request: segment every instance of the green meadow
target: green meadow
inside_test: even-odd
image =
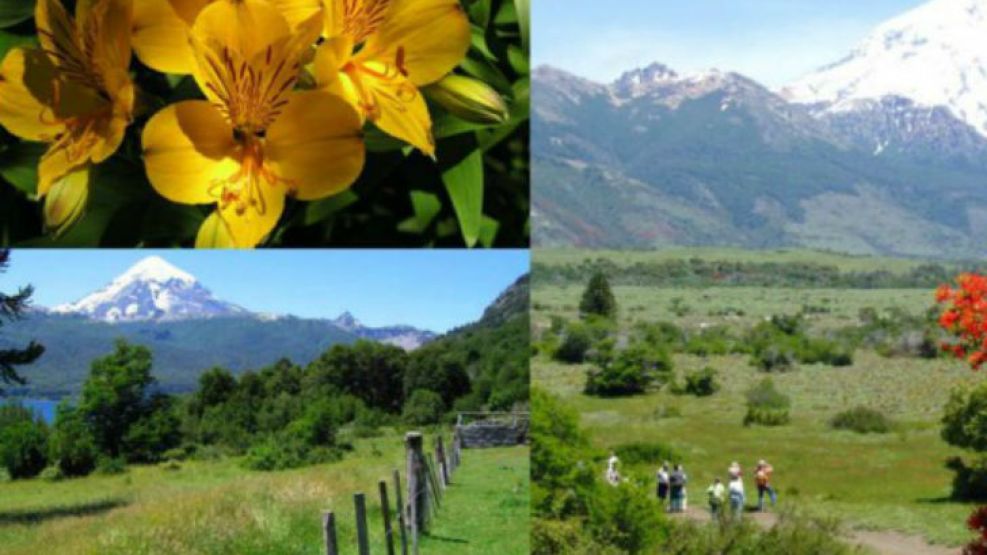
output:
[[[728,465],[735,460],[741,462],[748,476],[758,459],[768,459],[776,469],[774,480],[782,505],[840,518],[849,528],[896,531],[921,536],[934,543],[956,546],[970,540],[964,524],[973,506],[949,499],[953,474],[944,464],[949,457],[962,454],[940,439],[939,422],[951,389],[985,379],[960,363],[946,359],[886,358],[862,348],[849,366],[798,365],[794,371],[772,375],[778,390],[792,398],[791,423],[777,428],[744,427],[745,391],[766,376],[749,364],[746,354],[705,357],[680,354],[673,356],[677,375],[711,366],[719,372],[720,391],[707,398],[672,394],[667,388],[632,397],[602,399],[582,393],[589,364],[567,365],[541,353],[532,358],[532,383],[557,395],[580,412],[583,424],[602,453],[611,448],[635,442],[659,443],[672,447],[681,458],[690,477],[689,496],[691,505],[704,506],[706,486],[716,477],[725,478]],[[688,330],[720,324],[740,331],[774,314],[795,314],[814,306],[807,318],[812,333],[857,324],[859,311],[869,306],[882,313],[894,307],[918,316],[933,306],[932,291],[924,289],[830,289],[753,287],[661,288],[616,285],[613,289],[619,306],[619,329],[626,330],[639,321],[668,321]],[[553,317],[576,318],[583,284],[541,284],[535,275],[533,326],[535,337],[549,328]],[[865,435],[831,429],[828,422],[835,414],[859,406],[880,410],[894,421],[894,430],[889,434]],[[534,257],[541,264],[570,264],[600,256],[618,263],[645,262],[677,255],[673,253],[623,253],[552,251]],[[823,254],[821,260],[860,272],[879,268],[907,271],[914,262],[876,260]],[[652,485],[654,464],[623,467],[624,476]],[[757,262],[780,255],[740,252],[733,255]],[[727,251],[690,253],[716,259]],[[804,253],[786,254],[804,262]],[[749,482],[748,500],[757,493]],[[599,461],[601,477],[606,462]]]
[[[339,462],[277,472],[256,472],[243,469],[238,458],[132,467],[123,475],[89,477],[53,482],[34,479],[0,484],[0,544],[9,555],[34,555],[40,553],[122,555],[162,553],[177,554],[284,555],[324,553],[321,525],[323,511],[337,512],[339,541],[344,553],[356,552],[353,493],[366,492],[372,553],[385,553],[377,488],[379,479],[391,480],[393,469],[403,469],[404,451],[400,434],[390,433],[385,436],[354,441],[354,450]],[[446,494],[431,533],[422,540],[424,553],[486,553],[523,554],[528,552],[528,448],[464,450],[462,464]]]

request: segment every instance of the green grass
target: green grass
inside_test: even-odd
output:
[[[529,448],[519,447],[484,450],[463,450],[463,464],[452,478],[452,483],[443,497],[440,515],[422,545],[422,553],[477,554],[529,554],[529,522],[530,507],[529,484]]]
[[[355,451],[340,462],[288,471],[267,473],[246,471],[233,459],[182,463],[179,470],[168,470],[163,466],[132,467],[127,474],[107,477],[96,476],[54,483],[32,480],[0,484],[0,542],[4,553],[13,555],[45,553],[123,555],[151,553],[256,555],[323,554],[321,516],[326,509],[337,512],[339,541],[345,552],[355,552],[353,493],[366,492],[373,552],[383,552],[383,538],[377,484],[381,478],[390,481],[393,469],[403,469],[404,454],[401,435],[390,435],[356,442]],[[489,487],[488,495],[478,496],[473,502],[481,514],[489,513],[481,503],[497,501],[493,491],[499,487],[504,500],[514,496],[513,483],[468,484],[467,478],[494,479],[492,467],[511,457],[500,451],[468,452],[457,478],[464,489]],[[484,533],[482,521],[473,522],[462,532],[498,548],[497,553],[527,553],[527,544],[518,545],[518,533],[497,539],[492,531],[503,523],[490,520]],[[426,538],[429,553],[459,553],[456,547]],[[526,470],[526,449],[515,449],[513,464]],[[527,520],[515,523],[515,528],[527,536]],[[457,503],[458,492],[449,492],[449,505]],[[477,465],[479,474],[470,475],[470,465]],[[442,524],[450,513],[443,512],[438,519]]]
[[[540,355],[533,360],[532,383],[560,395],[578,410],[596,445],[604,449],[631,442],[662,442],[680,452],[692,480],[689,490],[692,504],[702,505],[705,488],[714,476],[724,477],[730,461],[739,460],[748,471],[761,457],[773,462],[782,503],[799,505],[819,513],[836,514],[852,527],[896,530],[921,536],[938,543],[958,545],[970,538],[963,524],[972,506],[948,500],[952,473],[943,466],[946,458],[960,453],[939,438],[939,419],[951,387],[984,379],[959,363],[945,360],[887,359],[869,351],[858,351],[851,367],[802,366],[792,373],[774,376],[778,389],[792,398],[792,424],[778,428],[743,427],[744,391],[764,376],[749,366],[746,356],[732,356],[704,358],[682,355],[674,357],[679,375],[709,365],[718,370],[723,389],[711,398],[675,396],[663,391],[625,399],[598,399],[581,394],[588,365],[565,366]],[[687,326],[710,323],[742,328],[772,313],[796,313],[803,304],[828,305],[832,312],[812,317],[814,330],[856,322],[857,311],[866,305],[880,309],[897,306],[916,314],[931,306],[931,292],[922,290],[810,290],[754,288],[662,289],[616,287],[623,328],[639,320],[666,320]],[[882,411],[899,425],[892,434],[866,436],[831,429],[827,423],[838,412],[862,405]],[[535,288],[533,295],[535,331],[546,328],[553,314],[574,318],[580,287]],[[651,483],[655,468],[653,464],[625,469],[632,477]],[[667,309],[675,296],[691,307],[691,313],[678,318]],[[727,306],[745,310],[744,317],[713,317],[708,315]],[[670,407],[678,410],[680,417],[662,418]]]

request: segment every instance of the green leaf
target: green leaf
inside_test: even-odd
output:
[[[10,27],[28,19],[33,16],[35,5],[35,0],[0,0],[0,28]]]
[[[480,230],[479,241],[485,248],[492,248],[496,239],[500,226],[499,222],[487,216],[483,216]]]
[[[444,172],[442,176],[446,189],[450,196],[458,219],[463,238],[469,247],[475,246],[479,238],[482,221],[484,186],[484,173],[482,151],[476,149],[452,167]]]
[[[522,49],[526,52],[530,51],[529,43],[530,29],[530,0],[515,0],[515,5],[517,14],[517,18],[520,29],[522,40]]]
[[[302,221],[302,225],[307,226],[313,225],[327,219],[357,202],[359,198],[351,189],[325,199],[308,203],[305,207]]]
[[[32,47],[37,45],[36,38],[32,35],[28,36],[15,34],[4,31],[0,31],[0,60],[11,50],[18,47]]]
[[[0,175],[18,189],[32,198],[37,193],[38,172],[37,174],[39,160],[46,150],[46,145],[39,143],[19,142],[11,145],[0,154]]]
[[[399,224],[398,229],[403,232],[410,233],[421,234],[429,227],[441,210],[441,201],[436,195],[422,191],[411,191],[410,195],[413,208],[415,215]]]

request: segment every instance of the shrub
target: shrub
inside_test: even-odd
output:
[[[560,520],[537,518],[532,520],[531,543],[531,555],[555,555],[559,554],[574,555],[618,555],[622,552],[615,547],[602,545],[596,542],[586,531],[581,521],[577,520]]]
[[[587,352],[593,344],[593,338],[587,325],[579,322],[575,322],[568,325],[563,340],[554,354],[554,359],[571,364],[576,364],[584,362]]]
[[[946,467],[955,473],[952,486],[951,496],[954,500],[967,502],[972,501],[987,502],[987,460],[980,459],[969,467],[960,457],[953,457],[946,461]]]
[[[953,392],[944,412],[942,436],[945,441],[955,446],[977,452],[987,452],[987,381],[969,390],[957,390]]]
[[[671,359],[666,350],[642,343],[637,343],[618,353],[612,362],[606,365],[589,371],[585,390],[587,394],[612,397],[638,394],[644,392],[648,386],[656,383],[660,385],[667,382],[673,371]]]
[[[71,477],[88,475],[95,469],[98,453],[94,438],[89,427],[83,419],[81,414],[67,403],[63,402],[57,408],[55,421],[49,441],[49,454],[50,458],[64,476]]]
[[[664,520],[661,509],[650,492],[629,484],[622,484],[617,487],[603,487],[591,500],[588,527],[595,539],[600,543],[614,547],[624,553],[633,554],[653,552],[657,544],[667,537],[669,525]]]
[[[786,372],[792,370],[794,363],[794,351],[784,346],[774,345],[770,345],[765,347],[757,349],[751,359],[751,365],[765,372],[771,373],[780,372]]]
[[[842,430],[848,430],[863,434],[875,433],[882,434],[890,432],[892,427],[891,422],[882,412],[864,407],[856,407],[856,408],[839,413],[831,420],[830,424],[832,428]]]
[[[48,464],[47,452],[48,432],[47,426],[30,409],[17,405],[0,405],[0,466],[6,469],[10,476],[15,479],[28,478],[38,475]]]
[[[47,467],[39,474],[39,478],[45,481],[52,482],[60,481],[65,478],[65,476],[57,465],[52,465]]]
[[[685,380],[684,392],[699,397],[713,396],[719,390],[720,386],[717,380],[717,371],[711,367],[705,367],[704,369],[687,374]]]
[[[288,469],[337,460],[342,456],[340,449],[324,447],[312,447],[303,442],[298,436],[286,431],[279,434],[272,434],[262,441],[252,446],[247,452],[242,464],[246,469],[262,471],[271,471]]]
[[[778,426],[787,424],[790,420],[789,413],[790,399],[775,388],[773,380],[766,378],[746,392],[748,410],[743,421],[745,426],[756,424],[768,426]]]
[[[445,412],[445,407],[442,398],[439,394],[429,390],[415,390],[406,402],[403,409],[402,417],[408,424],[415,425],[428,425],[438,423]]]
[[[680,461],[681,459],[678,453],[670,447],[664,444],[657,442],[636,442],[616,446],[614,450],[622,462],[629,464],[659,464],[665,461]]]
[[[127,470],[126,460],[122,457],[101,456],[97,459],[95,473],[103,475],[115,475],[125,473]]]
[[[595,473],[590,460],[589,437],[579,428],[579,414],[556,397],[538,388],[533,388],[531,393],[532,405],[530,430],[531,446],[531,503],[534,514],[542,517],[564,518],[586,514],[588,501],[594,494],[596,488]]]

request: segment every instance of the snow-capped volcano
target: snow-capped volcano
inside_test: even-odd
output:
[[[783,89],[782,95],[790,101],[806,104],[819,104],[828,112],[853,111],[861,104],[891,96],[907,98],[924,107],[946,107],[957,118],[987,137],[987,5],[987,0],[932,0],[881,25],[847,57],[810,75]]]
[[[52,312],[60,314],[76,314],[107,322],[162,321],[223,317],[249,314],[246,310],[236,305],[218,300],[191,275],[177,268],[160,257],[153,256],[141,260],[102,289],[74,303],[53,307]]]

